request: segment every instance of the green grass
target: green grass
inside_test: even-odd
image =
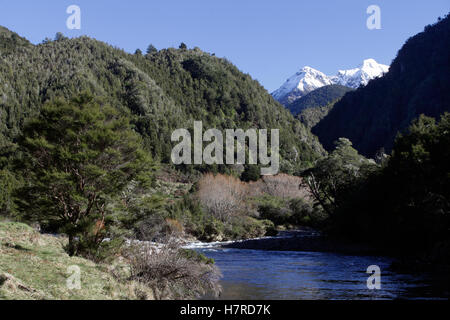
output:
[[[13,222],[0,222],[0,299],[73,299],[77,300],[92,299],[128,299],[151,298],[151,293],[144,287],[137,283],[118,279],[126,279],[115,277],[111,274],[112,266],[101,265],[80,257],[69,257],[63,248],[67,241],[65,238],[59,238],[48,235],[42,235],[25,224]],[[72,274],[68,272],[68,266],[77,265],[81,271],[80,281],[81,289],[69,289],[66,284],[67,279]],[[121,268],[126,271],[126,264],[122,263]],[[116,271],[119,264],[114,264]]]

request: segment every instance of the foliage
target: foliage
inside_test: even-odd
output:
[[[12,196],[15,189],[18,183],[13,174],[9,170],[5,169],[6,170],[0,170],[0,216],[10,216],[15,210],[15,204]]]
[[[258,211],[261,219],[265,219],[272,222],[276,226],[282,226],[290,228],[304,226],[321,227],[326,217],[320,208],[312,205],[311,201],[306,200],[303,198],[295,198],[285,199],[268,195],[265,195],[261,197],[255,198],[255,201],[258,206]]]
[[[244,182],[232,176],[218,174],[214,175],[210,173],[203,175],[196,185],[193,199],[198,200],[203,210],[198,221],[202,221],[202,227],[195,228],[196,236],[201,239],[209,240],[243,239],[277,234],[276,226],[282,225],[292,227],[302,225],[317,225],[320,219],[319,210],[312,207],[309,195],[302,186],[302,178],[281,174],[273,176],[265,176],[256,181]]]
[[[147,48],[146,52],[149,56],[150,55],[157,52],[158,51],[156,47],[152,44],[150,44]]]
[[[309,188],[316,202],[321,205],[324,210],[331,216],[339,205],[341,200],[350,192],[357,180],[373,167],[375,163],[366,159],[362,156],[352,147],[352,143],[347,138],[340,138],[336,143],[336,149],[328,156],[318,161],[315,167],[302,173],[305,178],[304,181]]]
[[[82,94],[68,102],[61,99],[48,103],[43,107],[39,117],[28,122],[25,126],[19,144],[25,154],[16,166],[27,178],[27,183],[16,193],[20,197],[18,204],[24,216],[55,228],[66,233],[69,237],[68,251],[72,255],[84,247],[95,247],[101,243],[109,222],[110,210],[108,206],[114,197],[118,196],[130,182],[150,173],[153,165],[146,152],[142,149],[140,137],[131,130],[128,118],[120,114],[112,108],[97,101],[87,94]]]
[[[450,195],[450,150],[448,146],[450,142],[450,113],[445,113],[437,125],[434,119],[423,116],[413,122],[407,133],[397,136],[392,155],[381,167],[377,167],[356,178],[348,171],[344,181],[351,180],[352,188],[343,188],[346,192],[337,192],[333,207],[328,206],[332,211],[333,220],[330,224],[330,232],[356,240],[365,241],[400,255],[412,255],[423,260],[449,264],[449,231]]]
[[[313,108],[313,109],[329,105],[331,103],[335,102],[344,96],[348,92],[352,91],[351,88],[340,85],[329,85],[317,89],[311,92],[289,104],[285,106],[290,110],[293,115],[298,115],[304,110]]]
[[[248,164],[249,165],[245,165],[244,171],[242,173],[240,179],[243,181],[247,182],[252,181],[256,181],[260,179],[260,174],[261,170],[260,166],[256,165],[252,165]]]
[[[229,129],[240,128],[244,129],[253,128],[280,129],[281,168],[307,168],[325,152],[315,136],[269,95],[259,83],[240,71],[228,61],[203,52],[199,49],[177,49],[171,48],[157,51],[154,47],[149,47],[147,55],[131,54],[87,37],[72,39],[63,38],[58,41],[51,41],[38,45],[9,45],[7,49],[0,48],[0,54],[3,58],[0,67],[0,145],[13,141],[19,136],[26,120],[37,115],[45,102],[60,96],[68,99],[88,89],[93,95],[104,97],[105,101],[121,112],[128,110],[131,115],[131,123],[142,137],[146,147],[154,158],[169,163],[172,146],[171,133],[176,128],[193,128],[193,120],[202,120],[205,128]],[[197,166],[196,169],[203,171],[215,170],[224,173],[230,170],[226,165],[216,166]],[[180,166],[184,171],[193,170],[189,167]]]
[[[384,77],[370,81],[368,85],[355,91],[347,93],[333,108],[324,119],[312,129],[327,150],[332,150],[333,142],[340,137],[346,137],[352,141],[356,149],[364,155],[372,157],[382,146],[389,153],[392,149],[397,132],[406,130],[412,120],[423,114],[438,119],[442,113],[450,111],[450,81],[448,76],[450,68],[450,61],[447,56],[450,51],[450,15],[432,26],[428,26],[425,31],[407,40],[390,67],[390,71]]]
[[[311,128],[312,128],[320,122],[330,111],[333,108],[334,104],[338,101],[334,101],[324,106],[313,107],[304,109],[297,115],[297,117],[306,127]]]
[[[18,34],[11,31],[4,27],[0,26],[0,53],[3,55],[7,55],[12,53],[23,48],[23,47],[27,47],[32,46],[30,42],[24,38],[20,37]]]

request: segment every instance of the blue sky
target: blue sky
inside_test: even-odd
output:
[[[450,0],[409,1],[405,0],[337,0],[280,0],[276,1],[254,0],[166,0],[162,1],[142,0],[49,0],[35,1],[15,0],[2,2],[0,6],[0,24],[20,34],[34,43],[39,43],[46,37],[53,37],[56,32],[61,31],[67,36],[87,35],[132,52],[139,48],[144,51],[151,42],[158,48],[177,47],[183,41],[190,47],[197,46],[220,57],[226,57],[243,71],[251,75],[270,91],[275,90],[291,75],[307,64],[328,74],[334,74],[337,70],[354,67],[367,58],[373,58],[381,63],[389,64],[406,39],[423,30],[424,26],[435,22],[439,16],[443,16],[450,11]],[[67,15],[66,8],[73,3],[81,8],[81,30],[67,30],[66,25]],[[367,7],[374,4],[381,8],[381,30],[367,30]]]

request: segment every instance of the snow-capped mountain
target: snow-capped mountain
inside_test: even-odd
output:
[[[389,71],[389,66],[377,63],[374,59],[365,59],[361,65],[356,68],[348,70],[339,70],[337,76],[331,77],[331,81],[335,84],[338,84],[356,89],[361,85],[367,85],[369,81],[373,79],[381,76]]]
[[[291,77],[278,89],[272,93],[272,96],[281,103],[286,105],[291,103],[314,90],[327,85],[337,84],[356,89],[361,85],[367,85],[368,82],[373,79],[381,76],[389,70],[389,66],[377,63],[374,59],[368,59],[363,61],[363,63],[356,68],[347,70],[339,70],[336,76],[328,76],[321,72],[310,67],[305,67]]]
[[[272,96],[277,100],[283,104],[287,103],[291,103],[301,97],[314,90],[324,86],[333,84],[330,77],[321,72],[310,67],[306,66],[294,75],[289,78],[280,88],[272,93]]]

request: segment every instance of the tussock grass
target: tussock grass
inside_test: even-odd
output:
[[[119,279],[126,279],[126,274],[128,270],[126,263],[122,261],[108,266],[95,263],[86,259],[78,257],[70,257],[64,250],[64,246],[67,242],[67,238],[41,234],[27,225],[15,222],[0,222],[0,299],[73,299],[77,300],[86,299],[99,299],[103,300],[116,299],[152,299],[152,291],[141,284],[133,281],[123,281]],[[65,283],[71,274],[67,268],[73,265],[79,266],[81,273],[80,279],[81,289],[69,289]]]

